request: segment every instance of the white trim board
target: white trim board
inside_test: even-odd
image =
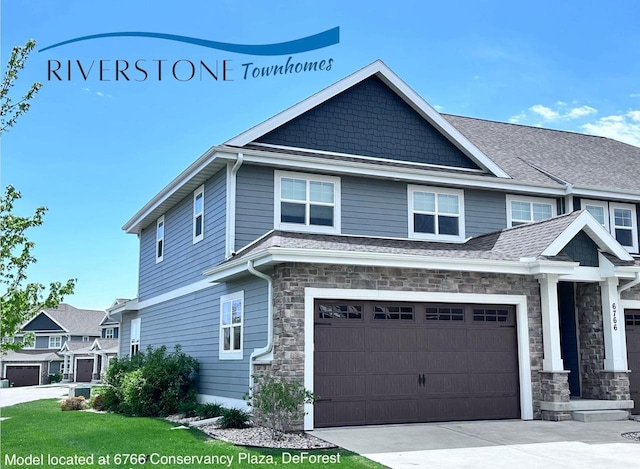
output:
[[[313,393],[314,386],[314,303],[317,298],[330,299],[384,301],[405,301],[451,303],[501,304],[514,305],[516,309],[516,326],[518,353],[521,420],[533,420],[533,403],[529,341],[527,298],[523,295],[472,294],[468,293],[420,292],[353,289],[321,288],[306,287],[305,291],[304,346],[304,387]],[[314,429],[314,413],[313,404],[305,404],[304,430],[310,430]]]
[[[216,285],[218,285],[207,279],[205,279],[193,283],[170,291],[150,298],[142,301],[138,301],[137,309],[139,310],[181,297],[191,293],[197,292]]]
[[[39,372],[38,385],[42,385],[42,363],[32,363],[28,362],[24,363],[20,362],[16,362],[12,363],[10,362],[8,363],[4,363],[3,373],[3,377],[6,377],[7,373],[7,367],[12,367],[21,366],[19,367],[28,366],[38,366],[39,370]]]
[[[623,309],[640,309],[640,300],[632,300],[620,299],[620,304]]]

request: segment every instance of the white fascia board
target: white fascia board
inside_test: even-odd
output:
[[[576,188],[574,185],[572,195],[584,198],[589,198],[606,200],[627,201],[640,202],[640,192],[634,191],[628,191],[622,192],[610,191],[594,188]]]
[[[227,278],[240,274],[247,270],[247,262],[252,259],[256,267],[288,262],[327,264],[373,266],[459,271],[502,273],[529,275],[542,273],[571,274],[579,264],[574,262],[548,261],[535,261],[531,262],[460,258],[447,258],[428,256],[402,255],[394,253],[381,253],[290,248],[273,247],[234,262],[207,270],[203,274],[210,277],[210,281],[223,281]]]
[[[24,329],[29,323],[33,321],[41,314],[43,314],[52,321],[60,327],[60,329],[68,333],[69,333],[69,330],[62,325],[51,316],[44,310],[41,310],[41,311],[25,322],[21,327],[21,329]],[[29,332],[33,332],[31,333],[40,332],[52,332],[50,331],[26,331]]]
[[[110,317],[115,314],[119,314],[127,312],[133,312],[139,310],[138,303],[138,299],[136,298],[106,309],[107,315]]]
[[[419,167],[405,167],[389,166],[372,163],[347,161],[329,158],[325,159],[314,156],[286,154],[277,154],[270,152],[251,149],[243,149],[245,163],[252,163],[294,169],[298,171],[318,171],[327,173],[377,177],[383,179],[394,179],[417,183],[441,184],[459,187],[481,188],[508,191],[514,193],[545,195],[560,197],[566,195],[565,188],[559,185],[525,184],[511,179],[497,178],[464,173],[446,173]]]
[[[208,150],[167,185],[128,221],[125,224],[122,229],[128,233],[139,233],[142,229],[139,225],[166,201],[170,197],[181,189],[217,159],[227,160],[236,158],[233,154],[227,154],[221,153],[219,147],[214,146]],[[195,181],[193,189],[194,189],[205,181]]]
[[[613,237],[589,212],[585,210],[543,251],[542,255],[547,256],[556,256],[581,230],[585,231],[598,246],[599,248],[612,254],[622,260],[627,261],[634,260],[631,256]]]
[[[432,125],[436,127],[443,135],[478,165],[500,178],[509,178],[508,174],[483,153],[456,129],[399,77],[381,61],[377,60],[369,65],[265,121],[224,143],[235,146],[244,146],[278,127],[290,121],[322,103],[368,78],[375,75],[391,88],[394,92]]]

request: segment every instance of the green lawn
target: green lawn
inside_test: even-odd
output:
[[[304,457],[304,452],[288,450],[258,450],[239,447],[215,440],[208,440],[205,434],[196,430],[169,430],[175,425],[160,419],[126,417],[119,415],[72,411],[62,412],[56,400],[42,400],[1,409],[1,416],[11,418],[0,422],[0,467],[8,469],[32,467],[49,468],[134,468],[138,467],[155,468],[235,468],[268,467],[275,465],[290,467],[378,468],[384,467],[358,455],[341,449],[305,452],[308,457],[324,456],[328,463],[310,461],[296,463],[294,457]],[[172,460],[168,459],[181,456],[193,459]],[[147,461],[137,459],[138,455],[147,455]],[[137,456],[125,462],[127,455]],[[29,457],[43,459],[39,460],[20,459]]]

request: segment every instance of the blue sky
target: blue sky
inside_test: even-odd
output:
[[[41,204],[50,207],[43,226],[32,231],[38,262],[29,272],[31,281],[46,282],[78,277],[77,293],[67,301],[78,307],[104,309],[116,298],[137,296],[138,246],[136,235],[126,235],[120,227],[167,183],[212,145],[221,143],[377,59],[381,59],[426,100],[442,112],[603,135],[640,146],[640,61],[637,57],[640,40],[640,3],[632,0],[576,2],[448,1],[347,2],[343,1],[93,1],[4,0],[1,13],[2,64],[7,62],[12,47],[34,37],[40,48],[72,38],[99,33],[138,31],[168,33],[237,44],[266,44],[288,41],[340,27],[340,44],[292,56],[294,61],[333,60],[331,70],[284,76],[243,79],[243,63],[265,66],[283,64],[289,56],[261,57],[224,52],[188,44],[145,38],[108,38],[70,44],[32,55],[14,90],[15,98],[34,80],[44,84],[31,109],[2,140],[1,185],[14,184],[24,195],[16,211],[25,215]],[[114,80],[114,60],[163,60],[172,63],[229,61],[231,81],[166,79],[138,81]],[[81,62],[86,68],[101,59],[112,60],[101,81],[95,65],[85,81],[74,67],[71,80],[47,80],[48,60]]]

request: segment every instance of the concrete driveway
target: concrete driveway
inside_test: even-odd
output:
[[[69,389],[69,385],[48,385],[44,386],[32,386],[12,388],[4,388],[0,389],[0,407],[5,407],[20,403],[33,401],[43,399],[64,397],[68,396]]]
[[[510,421],[483,421],[477,422],[351,427],[318,430],[311,433],[321,438],[392,468],[467,468],[471,469],[590,468],[604,469],[609,468],[640,467],[640,443],[620,437],[624,432],[640,432],[640,422],[628,421],[588,423],[576,422]]]

